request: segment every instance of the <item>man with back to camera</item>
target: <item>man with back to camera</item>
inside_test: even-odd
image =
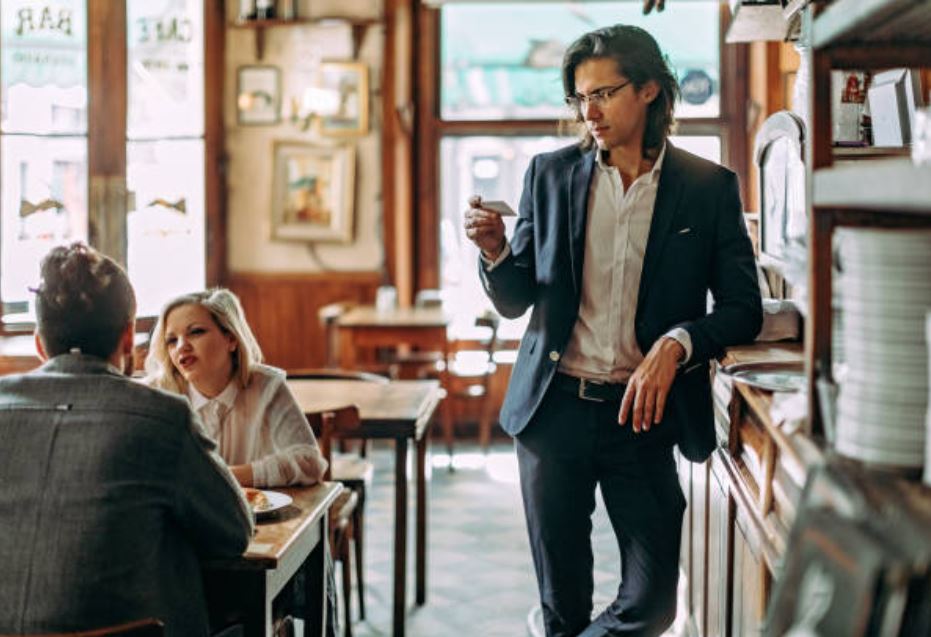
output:
[[[252,515],[232,475],[203,433],[186,400],[133,382],[123,374],[132,369],[135,297],[125,272],[114,261],[81,244],[54,248],[41,262],[42,283],[36,291],[36,344],[44,365],[30,373],[0,378],[0,536],[6,540],[0,544],[0,634],[25,634],[91,629],[147,618],[161,619],[167,636],[186,637],[209,634],[199,561],[203,557],[234,557],[243,553],[253,532]]]
[[[685,504],[671,451],[675,443],[690,461],[705,461],[715,444],[708,361],[730,345],[751,341],[760,329],[762,313],[751,244],[744,225],[737,178],[731,171],[674,147],[668,140],[678,85],[653,37],[638,27],[618,25],[587,33],[568,48],[561,68],[566,100],[586,130],[582,143],[534,157],[527,171],[514,234],[508,243],[500,217],[474,197],[464,219],[467,235],[481,250],[480,275],[487,294],[502,315],[514,318],[533,307],[499,419],[515,440],[527,524],[547,636],[657,635],[675,619],[681,525]],[[593,558],[591,537],[595,485],[599,485],[620,548],[622,581],[616,599],[593,621]],[[707,314],[706,295],[710,289],[716,304]]]

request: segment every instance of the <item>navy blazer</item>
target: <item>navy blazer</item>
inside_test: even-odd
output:
[[[762,325],[762,308],[753,253],[743,217],[737,177],[732,171],[667,144],[646,250],[636,309],[635,336],[642,352],[647,353],[655,341],[675,326],[687,329],[692,341],[692,356],[672,385],[661,427],[674,427],[676,439],[684,455],[695,462],[706,459],[715,445],[708,361],[729,346],[752,341]],[[526,173],[510,255],[492,271],[479,267],[485,290],[500,314],[513,319],[533,307],[527,331],[523,337],[500,416],[503,429],[515,436],[527,426],[539,406],[553,378],[577,319],[580,301],[589,193],[598,152],[575,145],[534,157]],[[714,310],[707,313],[707,291],[714,297]]]

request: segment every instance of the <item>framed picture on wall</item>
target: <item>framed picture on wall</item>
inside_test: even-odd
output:
[[[276,142],[274,147],[272,197],[272,235],[273,239],[301,241],[351,242],[353,237],[355,150],[353,146],[320,146],[306,143]]]
[[[355,62],[322,62],[320,68],[319,88],[334,95],[332,112],[322,114],[320,120],[320,133],[330,136],[359,136],[367,134],[369,129],[369,78],[367,65]]]
[[[281,77],[280,70],[276,67],[270,66],[249,65],[239,67],[237,73],[237,120],[239,125],[266,125],[277,124],[280,120],[281,96]]]

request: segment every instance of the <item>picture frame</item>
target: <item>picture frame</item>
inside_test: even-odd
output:
[[[273,125],[280,122],[281,100],[281,72],[277,67],[264,65],[245,65],[237,68],[237,90],[236,95],[237,121],[239,125]]]
[[[319,128],[321,134],[336,137],[361,136],[369,133],[369,70],[367,64],[355,62],[347,62],[325,61],[320,64],[319,88],[333,92],[338,96],[336,112],[321,114]]]
[[[353,240],[355,149],[352,145],[325,146],[303,143],[278,141],[274,144],[271,219],[272,239],[288,241],[311,241],[349,243]]]

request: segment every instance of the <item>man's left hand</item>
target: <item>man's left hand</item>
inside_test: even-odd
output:
[[[676,374],[678,363],[685,357],[685,348],[673,338],[663,336],[656,342],[629,379],[621,405],[618,418],[619,425],[625,425],[630,417],[635,432],[648,431],[653,424],[658,424],[662,420],[667,397]]]

